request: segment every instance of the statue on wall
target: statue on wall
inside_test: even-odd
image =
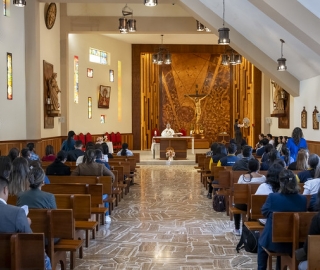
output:
[[[47,102],[52,105],[52,110],[55,111],[59,111],[60,109],[60,105],[58,95],[61,92],[58,86],[56,78],[57,78],[57,73],[53,73],[51,77],[51,78],[48,79],[48,98]]]
[[[313,117],[312,115],[313,119],[312,117],[313,121],[312,121],[313,123],[313,129],[318,130],[319,130],[319,122],[317,120],[317,115],[319,112],[317,109],[316,105],[315,108],[313,112]]]
[[[284,114],[285,112],[285,101],[287,98],[287,92],[280,86],[277,83],[273,82],[272,83],[274,87],[273,94],[273,105],[274,109],[272,114]]]

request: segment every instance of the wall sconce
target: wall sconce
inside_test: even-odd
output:
[[[156,6],[158,4],[158,0],[144,0],[144,5],[150,7]]]
[[[272,123],[272,117],[266,117],[265,120],[267,124],[271,125]]]
[[[219,45],[223,45],[230,44],[229,33],[230,29],[225,27],[224,28],[225,20],[225,1],[223,0],[223,27],[218,29],[219,36],[218,43]]]
[[[283,58],[283,43],[285,43],[285,41],[281,39],[280,38],[281,46],[281,58],[277,59],[278,65],[277,70],[280,71],[286,71],[287,69],[286,62],[286,58]]]
[[[136,21],[137,20],[133,19],[133,10],[129,7],[126,4],[125,6],[122,10],[123,17],[121,18],[119,18],[119,27],[120,33],[125,34],[129,32],[136,32]],[[131,16],[130,20],[126,18],[126,16]]]
[[[26,5],[26,0],[13,0],[13,5],[17,6],[18,7],[25,7]]]

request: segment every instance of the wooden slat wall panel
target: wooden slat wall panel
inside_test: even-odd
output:
[[[233,95],[232,93],[233,106],[231,106],[233,111],[233,120],[232,118],[233,124],[235,119],[239,119],[239,122],[242,123],[243,118],[247,117],[250,121],[250,127],[241,129],[244,137],[245,137],[249,145],[254,145],[257,143],[258,135],[261,131],[261,71],[255,67],[247,60],[243,58],[242,64],[240,65],[233,66],[232,75]],[[234,133],[233,129],[231,133],[234,137]],[[252,124],[255,124],[253,129]]]
[[[310,152],[311,153],[316,154],[320,156],[320,142],[318,141],[307,141],[308,148]]]

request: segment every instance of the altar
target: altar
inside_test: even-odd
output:
[[[192,142],[192,153],[194,153],[194,138],[189,136],[173,137],[168,137],[157,136],[152,138],[160,141],[160,159],[167,159],[166,156],[166,150],[169,146],[170,147],[174,149],[175,155],[174,159],[179,160],[187,159],[187,156],[188,142],[191,138]]]

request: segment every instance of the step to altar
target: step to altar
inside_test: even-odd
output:
[[[208,140],[206,139],[194,139],[194,149],[205,149],[210,148],[210,144]],[[191,139],[188,143],[188,149],[191,149],[192,148],[192,144]]]

